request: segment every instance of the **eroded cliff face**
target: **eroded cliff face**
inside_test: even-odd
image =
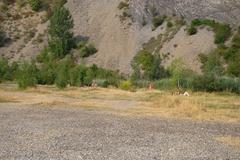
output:
[[[124,73],[131,73],[131,61],[136,54],[142,47],[143,44],[148,42],[152,38],[157,37],[161,34],[163,35],[168,32],[165,24],[153,31],[152,26],[153,10],[159,14],[169,16],[182,17],[189,22],[193,19],[197,18],[214,19],[218,21],[231,24],[235,28],[240,21],[240,1],[236,0],[152,0],[130,0],[129,11],[131,18],[121,22],[119,17],[122,13],[122,11],[118,9],[118,5],[122,0],[69,0],[66,6],[71,10],[75,21],[75,34],[85,36],[95,43],[99,51],[96,55],[86,59],[82,62],[89,64],[95,63],[100,66],[116,70],[119,70]],[[197,54],[205,52],[209,52],[215,48],[214,39],[214,34],[210,31],[206,29],[202,30],[196,35],[191,37],[187,36],[184,27],[178,29],[178,33],[176,33],[170,38],[164,38],[160,52],[170,54],[170,59],[164,64],[169,64],[173,58],[180,57],[187,60],[185,61],[194,69],[198,70]],[[146,21],[147,25],[143,26],[143,21]]]
[[[66,6],[70,11],[73,17],[75,25],[74,28],[75,37],[87,39],[95,44],[98,50],[96,54],[83,60],[79,60],[79,63],[94,64],[111,69],[120,71],[127,74],[131,73],[131,61],[138,51],[142,49],[143,44],[149,42],[150,39],[162,36],[161,40],[157,39],[157,43],[161,46],[159,53],[166,53],[170,54],[170,59],[164,64],[169,64],[171,60],[177,57],[183,58],[192,68],[197,70],[197,62],[196,58],[199,53],[206,53],[212,50],[216,47],[214,43],[214,35],[212,31],[206,28],[199,31],[197,35],[192,36],[188,36],[185,30],[186,26],[182,26],[169,31],[166,26],[166,22],[155,30],[152,30],[152,11],[156,12],[161,15],[166,15],[170,17],[182,17],[189,22],[193,19],[200,18],[214,19],[218,21],[231,24],[234,27],[238,27],[240,20],[240,0],[130,0],[129,11],[130,16],[123,21],[120,17],[123,11],[118,9],[118,5],[122,0],[68,0]],[[46,33],[47,23],[43,24],[39,24],[36,28],[36,35],[29,42],[22,42],[18,40],[0,49],[0,55],[4,55],[15,60],[24,59],[29,59],[36,56],[43,47],[47,44],[46,41],[40,43],[34,43],[39,35]],[[143,21],[146,21],[146,25],[143,25]]]
[[[190,21],[197,18],[212,19],[214,19],[218,21],[227,23],[233,25],[238,25],[240,22],[240,1],[238,0],[131,0],[131,8],[132,14],[136,20],[137,21],[141,21],[142,17],[146,17],[151,18],[151,8],[156,8],[159,13],[163,15],[176,15],[184,17],[186,20]]]

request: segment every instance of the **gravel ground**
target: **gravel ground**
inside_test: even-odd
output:
[[[2,104],[0,106],[0,159],[3,160],[166,160],[240,160],[240,150],[229,147],[214,140],[214,137],[221,136],[240,136],[240,125],[234,124],[204,123],[154,118],[144,118],[113,115],[102,111],[87,110],[76,108],[53,107],[25,106],[21,106],[14,104]]]

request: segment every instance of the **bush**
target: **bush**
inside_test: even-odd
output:
[[[173,85],[172,79],[160,79],[162,80],[157,80],[159,81],[154,82],[154,87],[155,85],[156,89],[163,90],[170,90],[176,88],[176,87],[177,86]]]
[[[108,70],[102,68],[98,68],[96,78],[99,79],[103,79],[107,81],[108,85],[111,85],[116,87],[118,86],[120,81],[122,78],[121,74],[120,76],[119,73],[114,71]]]
[[[197,30],[196,27],[192,26],[189,28],[188,29],[188,33],[189,35],[193,35],[197,34]]]
[[[133,83],[132,85],[131,81],[124,81],[120,83],[119,88],[123,90],[129,91],[133,90]]]
[[[204,75],[200,76],[200,75],[196,77],[192,84],[193,86],[193,90],[198,91],[216,92],[220,92],[224,91],[231,92],[235,93],[240,94],[240,79],[238,78],[227,77],[227,76],[216,77],[209,75]]]
[[[173,27],[173,23],[169,21],[167,24],[168,29],[169,28]]]
[[[225,42],[231,35],[231,29],[229,25],[225,24],[218,23],[213,20],[205,19],[196,19],[192,21],[191,26],[188,31],[189,35],[192,35],[197,33],[197,31],[196,27],[201,25],[205,25],[210,27],[213,28],[213,29],[215,33],[215,43],[217,44],[221,44],[225,43]]]
[[[55,82],[56,86],[60,89],[62,89],[66,88],[69,83],[70,75],[70,70],[73,66],[73,62],[71,58],[70,57],[66,57],[66,58],[62,60],[58,66],[56,78]]]
[[[4,32],[3,32],[1,28],[0,29],[0,47],[3,47],[6,41],[6,36]]]
[[[132,84],[137,87],[140,88],[148,88],[151,83],[151,81],[147,80],[131,80]]]
[[[38,80],[38,84],[47,85],[53,85],[56,79],[56,73],[57,75],[56,71],[57,73],[56,69],[56,65],[55,62],[49,62],[42,64],[41,68],[39,70]]]
[[[202,21],[199,19],[194,19],[193,21],[192,19],[191,26],[198,26],[202,25]]]
[[[87,68],[84,66],[80,65],[78,66],[77,66],[71,69],[70,72],[70,85],[75,86],[76,86],[80,87],[84,85],[84,80],[86,76]]]
[[[108,80],[102,79],[97,79],[96,81],[95,79],[95,84],[96,82],[97,86],[101,87],[106,88],[110,85],[109,84]]]
[[[20,65],[17,73],[17,82],[20,89],[26,89],[28,87],[35,87],[37,83],[37,80],[38,70],[34,62],[30,63],[24,62],[24,63]]]
[[[207,55],[200,54],[200,56],[199,54],[200,60],[202,64],[201,68],[203,73],[206,74],[212,74],[218,76],[222,75],[224,73],[224,69],[223,65],[225,63],[223,62],[221,57],[218,52],[218,50],[212,52]]]
[[[230,75],[237,76],[235,77],[240,77],[240,55],[237,57],[235,57],[236,59],[232,61],[231,60],[228,64],[227,73]]]
[[[215,43],[217,44],[221,44],[225,42],[231,35],[231,29],[229,25],[227,25],[219,24],[215,29]]]
[[[6,75],[9,70],[9,68],[8,61],[6,59],[0,58],[0,82],[6,80]]]
[[[29,5],[31,6],[32,10],[37,11],[41,8],[41,1],[39,0],[28,0]]]
[[[84,85],[87,86],[91,86],[94,79],[95,79],[94,72],[90,69],[89,68],[86,72],[86,74],[84,78]]]
[[[125,8],[129,8],[129,4],[126,0],[126,2],[123,2],[123,1],[119,3],[118,8],[119,9],[121,10]]]
[[[97,53],[97,49],[95,48],[93,44],[90,44],[86,45],[80,48],[79,53],[80,51],[80,56],[81,58],[85,58],[90,56],[96,53]]]
[[[16,0],[16,3],[19,8],[23,7],[26,3],[25,0]]]
[[[7,60],[7,59],[0,58],[0,82],[5,81],[11,81],[15,79],[16,78],[16,74],[18,69],[18,64],[15,62],[14,62],[10,65],[8,61]]]
[[[162,16],[157,16],[153,18],[153,24],[154,28],[158,28],[160,26],[164,23],[166,17]]]
[[[52,60],[51,57],[51,55],[49,53],[49,48],[44,48],[39,55],[38,54],[36,58],[37,62],[42,63],[46,63]]]
[[[2,2],[0,2],[0,12],[5,13],[8,9],[8,8],[7,4],[6,4]]]
[[[217,91],[225,91],[232,92],[240,94],[240,80],[236,78],[225,77],[221,77],[217,80],[216,84],[217,88],[216,87]]]

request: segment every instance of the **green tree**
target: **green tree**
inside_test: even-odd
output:
[[[69,51],[73,46],[73,34],[71,30],[72,30],[73,26],[74,26],[72,17],[68,9],[67,9],[63,6],[58,6],[54,9],[54,13],[53,15],[50,19],[50,23],[48,31],[49,35],[49,46],[55,58],[63,58]]]
[[[190,85],[188,84],[184,84],[189,82],[188,81],[188,80],[193,73],[184,62],[183,60],[179,58],[180,59],[174,59],[169,68],[170,73],[172,77],[172,81],[174,86],[180,88],[186,87]]]

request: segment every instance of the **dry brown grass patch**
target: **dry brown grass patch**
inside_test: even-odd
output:
[[[201,93],[192,94],[191,97],[175,96],[170,95],[170,93],[156,93],[151,95],[145,104],[145,105],[138,108],[131,109],[128,111],[130,115],[131,114],[151,116],[159,116],[169,118],[180,118],[197,120],[214,121],[233,122],[240,123],[240,104],[239,106],[240,101],[239,97],[234,95],[228,96],[215,94]]]
[[[187,119],[205,121],[213,121],[235,123],[240,123],[240,98],[238,95],[213,93],[190,93],[191,97],[178,96],[174,96],[169,92],[159,91],[155,90],[151,91],[141,90],[134,92],[123,91],[115,88],[80,88],[70,87],[64,90],[60,90],[52,86],[39,86],[36,88],[32,88],[25,91],[16,90],[8,86],[5,90],[4,86],[0,86],[0,99],[2,96],[3,101],[6,97],[10,97],[22,104],[33,104],[37,105],[40,104],[46,106],[57,106],[76,107],[107,110],[121,115],[140,116],[150,116],[170,118]]]
[[[220,142],[228,145],[235,148],[240,150],[240,137],[236,137],[228,136],[226,137],[217,137],[216,140]]]

